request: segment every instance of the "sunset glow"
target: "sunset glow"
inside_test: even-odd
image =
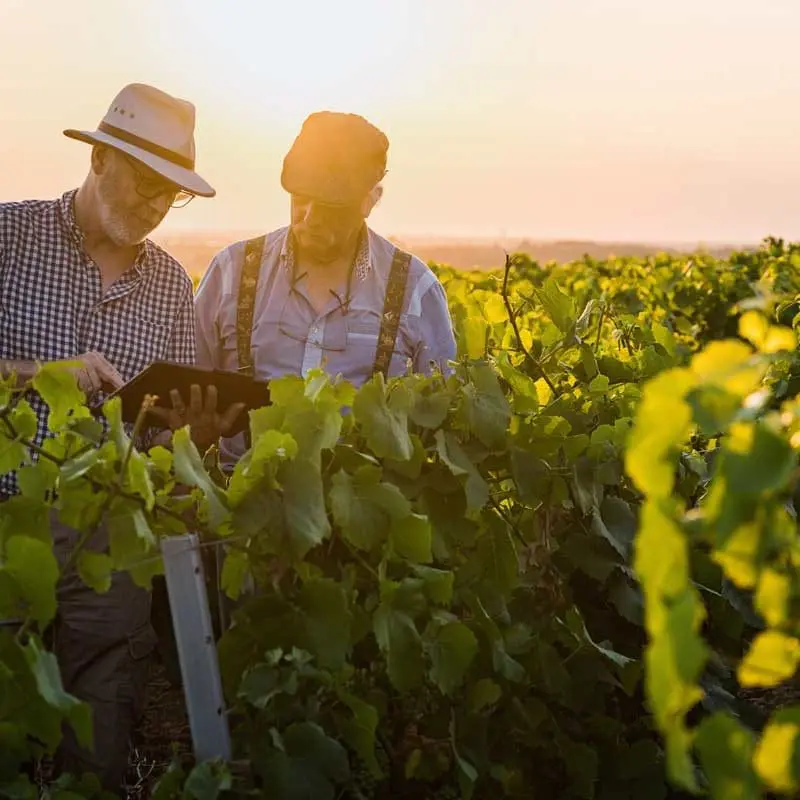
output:
[[[675,0],[669,3],[586,0],[409,0],[405,2],[267,3],[203,0],[141,0],[133,5],[81,0],[66,4],[0,0],[0,176],[0,200],[52,196],[79,183],[88,164],[88,150],[60,135],[65,127],[94,127],[122,84],[145,81],[196,103],[198,114],[198,169],[218,190],[217,199],[197,202],[168,218],[164,229],[263,230],[286,222],[287,199],[279,185],[280,162],[307,113],[323,108],[360,112],[384,129],[391,141],[386,194],[372,221],[386,233],[402,235],[576,237],[693,241],[751,241],[768,234],[800,238],[800,52],[795,45],[800,6],[789,0]]]

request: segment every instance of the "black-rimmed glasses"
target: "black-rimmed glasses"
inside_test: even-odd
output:
[[[127,155],[122,154],[136,176],[136,192],[145,199],[152,200],[163,195],[172,196],[171,208],[182,208],[186,206],[193,200],[195,195],[162,178],[148,176],[140,171],[135,160]]]

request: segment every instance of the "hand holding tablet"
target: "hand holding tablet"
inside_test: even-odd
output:
[[[135,422],[146,396],[153,395],[158,398],[146,416],[147,426],[174,430],[189,423],[196,443],[210,443],[220,436],[232,436],[244,430],[248,423],[247,411],[270,404],[268,383],[239,373],[164,362],[154,362],[109,397],[119,396],[122,402],[122,419],[127,422]]]

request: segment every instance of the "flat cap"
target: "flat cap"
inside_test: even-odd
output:
[[[332,205],[345,205],[359,202],[385,175],[389,140],[381,131],[360,115],[327,111],[312,113],[306,120],[284,160],[281,178],[282,187],[290,193],[305,195]]]

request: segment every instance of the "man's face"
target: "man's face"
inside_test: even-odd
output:
[[[97,173],[97,184],[100,203],[100,217],[104,232],[112,241],[121,246],[131,246],[141,243],[162,221],[173,203],[181,199],[180,189],[141,163],[126,155],[108,148],[103,157],[102,166]]]
[[[365,217],[362,203],[345,206],[333,206],[325,204],[306,196],[293,194],[291,198],[291,226],[300,254],[320,263],[329,263],[349,253],[363,225]]]

